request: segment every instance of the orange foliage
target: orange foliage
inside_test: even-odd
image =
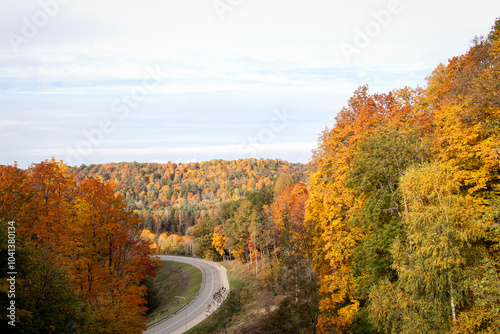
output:
[[[153,263],[148,245],[139,238],[136,231],[138,220],[137,216],[127,210],[121,198],[115,194],[113,185],[93,179],[84,180],[77,184],[74,177],[63,163],[52,160],[32,165],[27,171],[20,170],[15,166],[0,166],[0,211],[3,218],[15,220],[19,225],[18,232],[20,238],[25,238],[52,253],[57,264],[69,268],[74,288],[84,301],[88,319],[78,325],[81,332],[100,332],[104,329],[110,332],[141,333],[144,328],[146,307],[146,287],[142,284],[146,277],[152,275]]]

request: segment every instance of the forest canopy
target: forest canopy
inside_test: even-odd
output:
[[[268,187],[272,187],[281,174],[291,175],[295,181],[302,181],[306,180],[305,165],[278,160],[262,159],[240,159],[231,161],[221,160],[214,160],[184,164],[172,163],[165,164],[151,163],[115,163],[75,167],[71,169],[80,179],[95,177],[105,181],[111,181],[116,187],[115,191],[122,196],[129,209],[134,210],[142,219],[144,229],[152,230],[158,235],[162,232],[169,232],[183,235],[200,220],[215,216],[221,203],[242,198],[249,192]]]

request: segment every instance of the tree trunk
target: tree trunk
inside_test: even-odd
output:
[[[256,268],[256,276],[258,279],[258,257],[256,253],[256,260],[255,258]]]
[[[456,313],[454,298],[454,291],[453,287],[450,276],[449,278],[450,292],[450,302],[452,317],[452,322],[453,320],[452,327],[452,333],[455,333]]]

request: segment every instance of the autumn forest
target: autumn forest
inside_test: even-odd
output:
[[[259,281],[260,289],[275,297],[274,306],[245,329],[249,333],[500,333],[500,25],[499,18],[488,36],[475,39],[466,53],[437,66],[427,78],[427,87],[405,87],[384,93],[371,93],[368,86],[360,86],[335,117],[335,124],[322,133],[308,165],[268,159],[215,160],[192,163],[113,163],[72,167],[54,159],[36,163],[24,170],[15,166],[0,166],[0,243],[2,263],[8,263],[8,228],[15,221],[17,281],[17,327],[21,333],[142,333],[148,306],[147,278],[154,275],[155,254],[177,254],[245,264]],[[8,268],[1,267],[1,303],[8,301]],[[2,319],[8,319],[6,307],[1,309]]]

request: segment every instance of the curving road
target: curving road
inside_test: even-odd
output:
[[[207,305],[213,303],[213,295],[223,286],[229,290],[229,283],[225,268],[219,264],[199,259],[183,257],[160,255],[161,261],[171,261],[187,263],[195,266],[201,269],[203,276],[200,291],[197,298],[183,310],[170,318],[148,329],[142,334],[177,334],[184,333],[186,329],[186,321],[188,329],[192,328],[206,318]],[[185,296],[189,299],[190,296]]]

